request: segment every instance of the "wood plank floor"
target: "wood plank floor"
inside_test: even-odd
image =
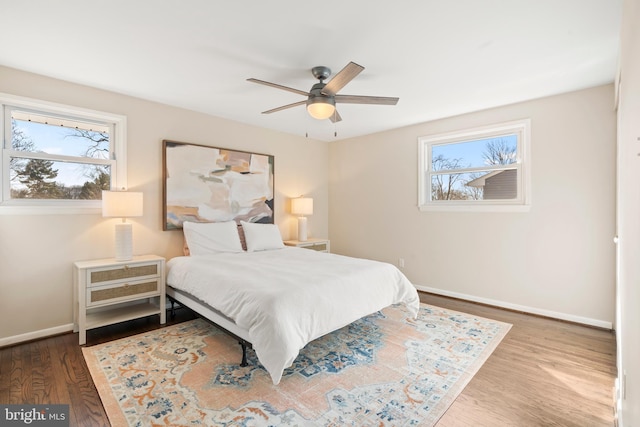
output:
[[[616,374],[615,337],[612,332],[524,314],[428,294],[421,294],[422,301],[427,303],[513,324],[512,329],[440,421],[437,427],[464,426],[574,426],[579,427],[614,426],[613,404],[614,384]]]
[[[458,300],[421,293],[421,300],[426,303],[511,323],[514,327],[439,422],[437,427],[464,426],[577,426],[581,427],[602,426],[613,427],[613,390],[615,374],[615,336],[610,332],[494,308]],[[83,358],[77,334],[62,335],[0,349],[0,404],[43,404],[70,403],[70,426],[108,426],[109,423]],[[87,338],[88,346],[160,327],[156,316],[88,331]],[[169,324],[190,319],[194,316],[186,310],[178,310],[178,317]]]

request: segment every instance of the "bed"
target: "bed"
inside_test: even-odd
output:
[[[167,262],[167,295],[238,337],[243,346],[252,346],[260,362],[268,372],[274,384],[280,383],[284,369],[291,365],[301,349],[309,342],[393,304],[405,304],[413,315],[418,315],[419,301],[416,289],[395,266],[386,263],[284,246],[277,227],[272,224],[242,223],[246,242],[246,250],[242,246],[235,223],[199,224],[184,223],[184,234],[189,247],[189,255],[176,257]]]

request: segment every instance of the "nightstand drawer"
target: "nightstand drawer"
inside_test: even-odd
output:
[[[87,307],[125,301],[131,299],[138,299],[145,296],[151,296],[158,295],[161,286],[158,280],[152,280],[128,282],[96,287],[88,288],[86,296],[87,298],[86,305]]]
[[[305,241],[292,240],[288,240],[284,241],[285,246],[290,246],[307,249],[316,250],[314,251],[329,253],[330,251],[330,241],[327,239],[311,238]]]
[[[160,263],[151,263],[153,264],[131,265],[133,266],[126,265],[118,266],[117,268],[95,269],[89,271],[88,287],[104,284],[106,282],[126,280],[126,279],[158,276],[160,272]]]
[[[327,252],[328,250],[328,245],[325,243],[316,243],[318,244],[303,245],[299,246],[306,249],[309,249],[323,252]]]

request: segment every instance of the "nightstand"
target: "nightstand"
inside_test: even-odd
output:
[[[161,324],[166,323],[165,266],[165,258],[154,255],[134,256],[131,261],[117,261],[113,258],[75,262],[73,269],[74,291],[74,332],[79,331],[79,345],[86,344],[86,330],[147,316],[159,314]]]
[[[287,246],[291,246],[314,250],[322,252],[330,253],[330,242],[328,239],[310,238],[305,241],[291,240],[287,240],[283,242]]]

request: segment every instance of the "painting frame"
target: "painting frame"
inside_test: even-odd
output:
[[[164,139],[162,143],[163,159],[163,231],[181,230],[183,222],[188,221],[204,223],[208,222],[241,221],[274,224],[275,172],[275,156],[273,155]]]

